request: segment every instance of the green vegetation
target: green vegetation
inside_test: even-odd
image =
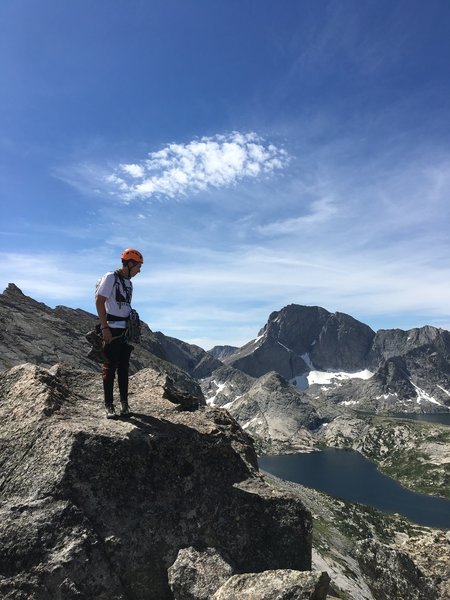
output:
[[[362,451],[366,457],[374,461],[382,472],[396,479],[409,488],[419,492],[438,496],[450,499],[450,463],[440,462],[438,456],[432,456],[430,448],[434,448],[435,454],[442,446],[442,453],[446,453],[446,448],[450,448],[450,430],[448,426],[416,421],[412,422],[401,419],[382,417],[374,417],[370,431],[364,440]]]
[[[339,448],[353,448],[377,465],[380,471],[393,478],[414,491],[450,499],[450,426],[420,421],[414,421],[395,417],[374,415],[370,418],[364,415],[364,426],[360,430],[365,432],[360,436],[351,438],[345,428],[345,421],[341,422],[343,431],[336,427],[332,438],[328,437],[325,444]],[[322,449],[324,446],[324,438],[316,445]]]

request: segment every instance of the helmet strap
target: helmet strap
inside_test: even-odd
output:
[[[130,279],[131,272],[131,268],[132,269],[134,265],[132,266],[130,266],[131,261],[132,262],[136,262],[134,261],[129,260],[128,262],[127,260],[127,265],[126,265],[128,272],[128,279]]]
[[[123,261],[122,270],[123,271],[125,275],[127,273],[126,277],[129,279],[130,279],[131,266],[130,265],[131,260],[126,260],[128,261]]]

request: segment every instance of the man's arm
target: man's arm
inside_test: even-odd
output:
[[[111,341],[112,337],[112,334],[108,326],[107,319],[106,314],[107,316],[105,305],[107,298],[101,295],[97,295],[95,305],[96,303],[96,307],[97,313],[99,317],[102,335],[103,338],[107,343]]]

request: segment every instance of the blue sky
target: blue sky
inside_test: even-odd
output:
[[[145,267],[135,281],[135,306],[151,328],[207,348],[217,344],[241,345],[255,336],[272,311],[294,302],[348,313],[375,328],[409,328],[426,324],[450,328],[449,214],[450,210],[450,5],[447,1],[325,0],[138,0],[116,1],[6,0],[0,4],[0,178],[3,215],[0,231],[0,285],[15,282],[25,293],[52,306],[61,304],[93,311],[93,291],[97,277],[117,266],[123,247],[138,247],[145,255]]]

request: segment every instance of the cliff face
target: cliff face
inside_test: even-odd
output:
[[[267,323],[259,333],[258,338],[225,358],[224,362],[253,376],[258,377],[274,369],[286,379],[291,379],[308,371],[312,365],[319,370],[332,370],[355,371],[360,369],[370,349],[375,333],[366,325],[343,313],[332,314],[320,307],[299,306],[292,304],[270,315]]]
[[[193,388],[179,379],[167,394],[167,378],[160,370],[144,369],[130,379],[130,403],[135,414],[128,420],[109,421],[103,418],[101,380],[96,374],[57,365],[50,370],[31,365],[20,365],[0,374],[0,495],[0,597],[14,600],[87,599],[110,600],[162,600],[173,597],[166,574],[182,548],[214,549],[231,565],[235,574],[278,569],[310,570],[311,560],[311,516],[296,495],[273,489],[259,473],[251,440],[224,409],[206,407],[190,411],[180,410],[186,397],[192,397]]]

